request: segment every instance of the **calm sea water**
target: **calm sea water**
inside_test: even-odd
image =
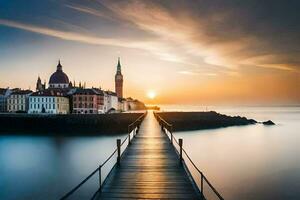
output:
[[[176,137],[184,139],[184,147],[199,167],[225,198],[231,200],[300,199],[300,107],[211,107],[189,106],[162,106],[162,110],[201,110],[214,110],[231,115],[241,115],[261,121],[271,119],[278,125],[272,126],[254,125],[224,128],[209,130],[181,132],[176,133]],[[116,136],[82,137],[56,137],[8,136],[0,136],[0,199],[10,200],[19,199],[57,199],[77,184],[98,166],[115,148],[117,138],[124,138],[125,134]],[[98,186],[97,175],[91,181],[77,192],[73,199],[89,199]]]
[[[0,136],[0,199],[6,200],[25,199],[43,200],[50,199],[59,199],[63,195],[74,187],[79,183],[93,171],[111,154],[116,147],[116,138],[124,139],[125,135],[118,135],[116,136],[82,137],[59,137],[55,138],[51,137],[15,136]],[[90,199],[99,186],[98,181],[98,175],[93,178],[72,196],[72,199]],[[104,169],[104,173],[107,173],[109,167],[111,167],[116,158],[114,158]]]
[[[277,200],[300,200],[300,107],[229,107],[169,106],[162,106],[162,110],[197,110],[201,111],[206,110],[213,110],[230,115],[241,115],[261,121],[270,119],[278,125],[272,126],[265,126],[260,124],[245,126],[196,131],[180,132],[176,133],[176,138],[183,138],[184,143],[184,147],[199,167],[206,175],[226,199],[235,200],[264,200],[268,199]]]

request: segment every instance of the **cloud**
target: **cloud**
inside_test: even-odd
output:
[[[139,1],[135,0],[119,1],[103,0],[102,4],[112,11],[118,18],[133,24],[138,28],[156,35],[164,46],[169,46],[169,50],[175,46],[179,50],[175,53],[179,55],[183,52],[190,55],[202,57],[205,63],[231,69],[235,69],[243,67],[249,63],[244,61],[256,56],[260,56],[267,53],[272,55],[277,56],[277,61],[287,57],[287,60],[271,64],[273,58],[266,59],[262,62],[251,62],[252,66],[282,70],[293,70],[300,66],[300,59],[296,60],[294,65],[287,66],[288,59],[294,59],[295,55],[289,56],[290,53],[297,54],[296,57],[300,58],[299,47],[290,42],[297,37],[290,37],[296,34],[289,30],[282,30],[282,34],[289,36],[282,39],[278,33],[272,30],[280,27],[276,25],[276,12],[272,10],[270,16],[274,21],[259,20],[255,18],[266,14],[252,6],[256,4],[246,0],[242,6],[237,6],[232,0],[227,3],[218,3],[215,1],[182,1],[180,0],[175,4],[168,0],[162,1]],[[270,9],[269,4],[261,4],[262,10],[266,10]],[[284,13],[282,17],[287,18],[289,13]],[[281,8],[274,5],[275,10]],[[195,65],[195,61],[189,61]]]
[[[49,36],[65,40],[73,41],[90,44],[95,45],[105,45],[121,47],[129,48],[133,48],[145,50],[153,52],[158,52],[156,53],[164,52],[164,47],[154,41],[136,41],[121,39],[107,38],[79,33],[72,31],[63,31],[55,29],[44,27],[28,24],[18,22],[9,20],[0,19],[0,25],[15,28],[32,32]]]
[[[101,11],[88,7],[75,4],[73,5],[66,4],[68,5],[64,5],[67,7],[74,10],[79,11],[83,13],[84,13],[92,15],[103,18],[111,20],[116,21],[115,17],[111,15],[110,14],[109,12]]]
[[[0,19],[0,25],[24,30],[49,36],[55,37],[61,39],[74,41],[97,45],[98,44],[103,45],[124,46],[130,46],[130,44],[127,44],[123,41],[118,40],[114,39],[104,38],[99,37],[89,36],[74,32],[70,32],[53,29],[49,28],[32,25],[8,20]],[[132,47],[135,44],[131,44]]]
[[[137,0],[104,0],[100,1],[74,3],[70,3],[64,6],[75,11],[118,23],[113,25],[122,25],[126,28],[141,35],[151,34],[151,39],[142,36],[125,40],[121,33],[116,33],[110,38],[81,33],[74,31],[65,31],[7,20],[0,20],[0,24],[62,39],[97,45],[105,45],[141,49],[152,53],[162,60],[182,64],[196,68],[211,68],[210,74],[215,72],[216,66],[229,71],[235,71],[248,67],[268,68],[287,71],[296,71],[300,66],[300,59],[299,38],[300,30],[295,25],[300,24],[299,19],[290,14],[294,12],[295,5],[281,4],[270,7],[268,3],[260,3],[260,9],[256,8],[256,0],[250,1],[246,0],[241,4],[237,5],[234,1],[230,0],[225,2],[200,0],[178,0],[176,4],[169,0],[160,1],[154,0],[141,1]],[[284,12],[276,12],[282,8],[287,10]],[[101,26],[100,22],[92,26]],[[267,12],[269,18],[264,18]],[[291,32],[290,27],[295,27]],[[276,23],[280,20],[280,26]]]

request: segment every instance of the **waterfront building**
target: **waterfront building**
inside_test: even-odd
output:
[[[68,114],[70,111],[69,99],[66,92],[62,90],[48,89],[45,90],[36,92],[35,92],[30,95],[29,100],[29,108],[28,113],[33,114],[39,114],[43,113],[52,114]]]
[[[72,113],[79,114],[96,114],[105,113],[104,98],[104,93],[102,90],[94,88],[86,88],[88,89],[82,88],[76,88],[75,92],[72,95],[72,105],[73,103],[72,109]]]
[[[105,91],[105,99],[104,97],[105,111],[106,113],[115,112],[118,110],[119,110],[119,103],[118,98],[116,93],[109,91]]]
[[[121,68],[120,59],[119,57],[117,67],[117,71],[115,75],[115,91],[117,95],[118,98],[123,98],[123,76],[121,72]]]
[[[126,112],[129,111],[129,106],[128,101],[124,98],[120,100],[119,99],[120,105],[120,109],[122,112]]]
[[[126,99],[127,105],[128,110],[145,110],[146,108],[145,104],[142,102],[136,99],[133,99],[130,97]]]
[[[51,76],[49,80],[49,88],[69,88],[70,86],[69,78],[68,77],[63,71],[62,66],[60,62],[61,61],[59,61],[56,72],[54,72]]]
[[[30,90],[16,90],[12,92],[11,93],[7,98],[7,111],[10,112],[24,112],[24,113],[28,111],[29,105],[29,96],[34,92]]]
[[[13,91],[8,88],[0,88],[0,112],[7,112],[7,99],[10,94]]]

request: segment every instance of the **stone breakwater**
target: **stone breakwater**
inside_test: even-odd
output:
[[[249,125],[258,123],[256,120],[252,119],[248,119],[244,117],[238,116],[229,116],[215,112],[216,111],[211,111],[209,112],[158,112],[159,115],[169,123],[173,124],[173,131],[199,130],[204,129],[209,129],[225,127],[234,126]]]
[[[0,114],[0,134],[15,134],[48,135],[61,135],[65,136],[72,135],[80,135],[84,136],[92,135],[115,134],[127,133],[128,129],[128,125],[136,120],[142,113],[117,113],[113,114],[106,114],[98,115],[94,114],[82,115],[76,115],[72,114],[68,115],[41,115],[19,114]]]

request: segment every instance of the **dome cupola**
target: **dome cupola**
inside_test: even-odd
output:
[[[61,63],[59,61],[56,72],[54,72],[51,76],[49,80],[49,88],[68,88],[69,86],[69,79],[67,75],[63,72]]]

